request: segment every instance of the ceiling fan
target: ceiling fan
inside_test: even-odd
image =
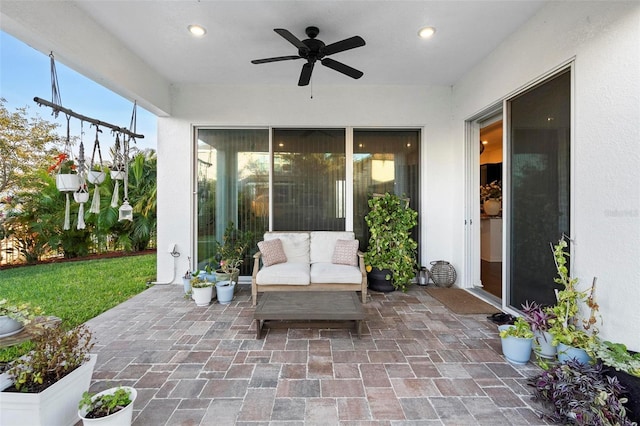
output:
[[[284,56],[261,59],[250,61],[254,64],[260,64],[287,60],[306,59],[308,62],[303,65],[298,84],[300,86],[305,86],[309,84],[314,66],[318,60],[325,66],[355,79],[362,77],[363,72],[335,60],[325,57],[333,54],[359,47],[364,46],[366,42],[359,36],[355,36],[327,45],[316,37],[319,33],[319,29],[314,26],[308,26],[305,31],[308,38],[301,41],[289,31],[285,29],[276,28],[274,31],[298,48],[298,55]]]

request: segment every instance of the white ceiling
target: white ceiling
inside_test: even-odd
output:
[[[274,32],[273,28],[285,28],[301,39],[306,38],[304,31],[307,26],[314,25],[320,28],[319,39],[328,44],[356,35],[365,38],[366,46],[332,55],[334,59],[363,71],[365,76],[356,81],[325,67],[315,66],[312,84],[452,85],[479,61],[499,45],[501,41],[536,13],[545,1],[245,1],[186,0],[176,1],[126,1],[76,1],[77,6],[171,83],[254,84],[296,84],[304,60],[254,65],[249,60],[297,54],[296,48]],[[196,23],[202,25],[209,31],[204,38],[196,39],[187,32],[187,25]],[[422,40],[416,35],[419,29],[427,25],[436,27],[437,32],[431,40]]]

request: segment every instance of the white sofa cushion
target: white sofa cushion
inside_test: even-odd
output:
[[[310,263],[316,263],[320,262],[331,263],[334,252],[335,244],[338,239],[347,240],[353,240],[355,237],[353,232],[347,231],[313,231],[309,233],[310,235]],[[327,283],[332,281],[323,281]]]
[[[310,283],[309,264],[297,262],[286,262],[288,263],[283,263],[261,268],[259,272],[256,275],[256,283],[259,285],[272,285],[276,284],[293,285],[309,285]]]
[[[311,265],[310,275],[311,277],[311,283],[351,283],[360,285],[362,281],[362,276],[358,267],[345,265],[334,264],[330,262],[319,262]]]
[[[310,263],[309,252],[309,232],[268,232],[264,234],[264,240],[280,239],[282,243],[283,249],[287,259],[287,263],[303,263],[308,264]]]

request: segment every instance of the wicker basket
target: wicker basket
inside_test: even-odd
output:
[[[431,262],[430,276],[436,286],[441,287],[450,287],[454,284],[457,277],[456,272],[454,268],[448,261],[441,260]]]

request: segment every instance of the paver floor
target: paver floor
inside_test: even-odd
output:
[[[181,285],[153,287],[88,322],[97,341],[94,351],[99,354],[90,390],[97,391],[119,384],[134,386],[139,394],[134,406],[134,425],[488,425],[546,425],[537,415],[525,380],[539,371],[535,365],[513,366],[503,359],[496,326],[483,315],[455,315],[417,285],[407,292],[371,293],[365,307],[366,319],[361,340],[349,329],[269,329],[264,338],[256,341],[249,286],[242,286],[230,305],[213,304],[207,307],[197,307],[194,302],[183,297]]]

